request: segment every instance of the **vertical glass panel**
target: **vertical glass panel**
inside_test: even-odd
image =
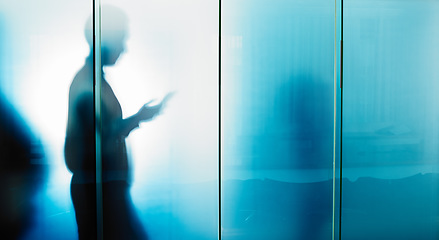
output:
[[[102,7],[102,38],[101,47],[103,71],[102,88],[102,162],[103,184],[103,236],[117,236],[121,239],[166,239],[217,239],[218,227],[218,45],[218,1],[195,0],[191,1],[108,1]]]
[[[345,1],[344,16],[344,68],[343,153],[343,166],[342,239],[439,239],[438,216],[438,199],[439,115],[438,99],[439,83],[439,31],[437,27],[439,23],[439,5],[437,1]]]
[[[82,59],[88,54],[88,48],[83,36],[85,19],[91,12],[91,1],[66,1],[43,0],[39,1],[0,1],[0,89],[1,93],[0,104],[0,171],[1,239],[61,239],[78,239],[74,213],[70,197],[70,183],[71,175],[64,162],[64,144],[67,119],[68,91],[71,80],[82,63]]]
[[[74,213],[76,221],[77,231],[79,239],[98,239],[97,227],[99,222],[97,207],[96,172],[96,148],[97,144],[95,135],[96,131],[95,116],[95,86],[96,79],[95,70],[94,42],[93,33],[94,31],[92,14],[90,13],[87,20],[87,16],[80,21],[83,23],[83,34],[81,34],[82,40],[85,44],[87,50],[84,55],[77,59],[78,63],[82,63],[75,74],[72,76],[70,85],[68,89],[68,115],[66,131],[64,154],[66,166],[72,174],[70,189],[71,198],[74,208]]]
[[[333,128],[334,56],[335,6],[333,1],[316,0],[312,1],[222,1],[222,36],[221,71],[222,155],[222,235],[224,239],[330,239],[332,230]]]

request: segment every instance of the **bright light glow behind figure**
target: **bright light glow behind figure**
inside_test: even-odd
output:
[[[216,179],[218,117],[217,85],[217,48],[216,44],[217,30],[216,2],[204,3],[200,1],[193,1],[189,3],[152,1],[147,4],[138,3],[119,5],[129,16],[129,32],[125,52],[114,67],[105,69],[107,79],[111,84],[124,110],[124,115],[128,116],[137,110],[138,105],[148,100],[155,99],[159,101],[168,91],[176,91],[175,96],[169,103],[157,120],[142,124],[141,129],[129,137],[137,179],[159,180],[152,176],[163,177],[169,174],[169,167],[178,171],[173,174],[173,181],[188,180],[190,176],[195,181]],[[167,170],[159,174],[151,169],[153,165]],[[198,14],[187,14],[196,8],[205,9]],[[212,17],[206,17],[212,13]]]
[[[112,87],[122,106],[124,116],[130,116],[146,101],[156,99],[158,103],[168,92],[175,91],[175,95],[153,121],[142,123],[140,128],[129,135],[127,141],[133,174],[131,193],[143,223],[152,239],[216,239],[218,224],[217,219],[218,123],[218,54],[217,50],[218,16],[217,1],[150,1],[146,2],[132,1],[122,3],[114,1],[106,1],[106,4],[112,4],[123,10],[129,16],[128,35],[125,51],[114,66],[105,68],[105,77]]]
[[[184,222],[188,230],[197,232],[197,236],[187,235],[187,239],[194,239],[201,236],[216,236],[216,192],[218,153],[218,79],[217,58],[218,10],[217,1],[125,1],[120,7],[129,17],[128,34],[125,49],[114,67],[105,69],[106,76],[121,103],[125,117],[135,113],[142,104],[152,99],[160,100],[168,91],[177,91],[175,96],[155,121],[145,123],[127,139],[134,170],[133,197],[144,216],[151,216],[151,206],[159,205],[165,207],[160,215],[164,219],[170,219],[168,212],[173,212],[174,216]],[[89,51],[84,35],[84,24],[91,11],[91,3],[85,0],[68,3],[52,0],[36,1],[4,1],[0,3],[7,29],[6,55],[1,63],[4,70],[2,82],[8,96],[40,139],[46,151],[46,160],[50,167],[46,187],[38,196],[37,226],[29,232],[29,238],[56,239],[59,235],[76,237],[74,213],[71,204],[69,186],[71,175],[64,165],[63,148],[67,118],[67,100],[69,84]],[[185,183],[199,183],[213,181],[209,191],[191,190],[181,186]],[[157,237],[171,235],[161,229],[163,220],[150,228]],[[206,222],[201,211],[211,211]],[[208,195],[197,200],[190,199],[203,193]],[[203,206],[200,200],[209,205],[209,209],[196,207]],[[145,218],[145,224],[150,224],[155,218]],[[178,193],[180,198],[170,197]],[[182,239],[183,233],[174,239]],[[164,191],[156,194],[159,188]],[[180,233],[184,231],[181,226]]]

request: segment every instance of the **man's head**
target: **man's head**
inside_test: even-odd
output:
[[[120,55],[125,49],[125,43],[127,35],[128,30],[128,19],[125,13],[120,9],[113,6],[107,5],[103,5],[101,9],[101,57],[102,65],[112,65],[116,62]],[[90,49],[94,49],[93,40],[93,24],[92,17],[88,18],[85,28],[85,36],[88,43],[90,47]]]

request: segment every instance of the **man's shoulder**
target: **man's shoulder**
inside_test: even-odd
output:
[[[89,93],[93,94],[93,72],[83,68],[76,74],[70,86],[70,95],[74,94],[75,95],[80,94],[78,95]]]

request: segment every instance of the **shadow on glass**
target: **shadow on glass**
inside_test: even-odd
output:
[[[100,113],[102,122],[101,145],[103,193],[103,234],[106,239],[148,239],[147,234],[135,211],[130,194],[130,179],[131,171],[128,161],[125,138],[144,121],[149,121],[159,114],[165,102],[172,94],[165,97],[163,101],[156,105],[150,105],[150,102],[142,106],[137,113],[123,120],[121,106],[112,89],[102,73],[101,98],[101,108]],[[78,229],[79,239],[95,239],[97,235],[96,190],[96,160],[95,117],[93,81],[93,43],[91,18],[89,17],[85,30],[86,39],[90,47],[90,53],[82,67],[72,81],[69,92],[69,101],[68,120],[65,147],[65,158],[67,167],[73,174],[71,184],[71,196],[75,210]],[[110,6],[103,6],[101,37],[101,68],[115,65],[118,59],[124,50],[128,29],[128,18],[120,9]]]
[[[0,93],[0,158],[0,223],[2,235],[5,239],[20,239],[34,224],[33,218],[36,208],[34,197],[41,186],[46,175],[46,168],[42,163],[41,159],[43,159],[42,147],[35,138],[27,124],[19,114],[13,105]]]

